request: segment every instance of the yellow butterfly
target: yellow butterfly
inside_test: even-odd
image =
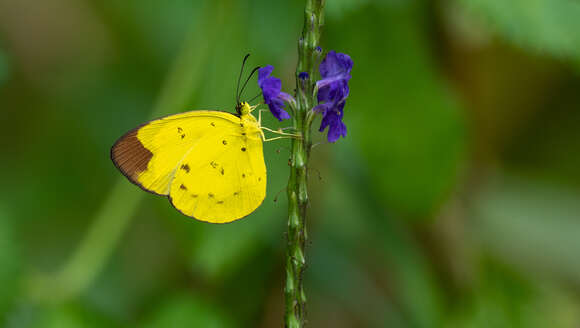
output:
[[[262,145],[263,141],[277,139],[282,137],[266,139],[262,129],[287,136],[292,134],[275,131],[261,126],[260,114],[258,120],[250,113],[257,107],[237,101],[237,115],[221,111],[201,110],[172,115],[151,121],[128,132],[115,143],[111,150],[111,157],[115,165],[129,180],[147,191],[160,195],[167,195],[172,205],[183,214],[205,222],[216,223],[226,223],[245,217],[259,207],[265,198],[267,177]]]

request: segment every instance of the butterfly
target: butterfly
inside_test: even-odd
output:
[[[240,92],[237,92],[236,114],[226,112],[209,110],[198,110],[168,116],[148,122],[128,132],[115,142],[111,150],[111,158],[115,165],[129,180],[143,189],[154,194],[167,196],[171,204],[183,214],[201,221],[213,223],[225,223],[240,219],[248,215],[261,205],[266,195],[267,172],[263,152],[263,141],[267,140],[262,130],[274,131],[261,126],[261,114],[257,120],[251,113],[256,107],[239,101]],[[249,79],[258,67],[250,75]]]

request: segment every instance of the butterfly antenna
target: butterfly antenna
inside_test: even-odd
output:
[[[327,144],[329,142],[316,142],[318,143],[314,143],[311,148],[312,149],[317,146],[319,146],[323,144]]]
[[[256,99],[262,95],[262,92],[259,92],[258,94],[248,101],[248,103],[251,103]]]
[[[279,195],[284,191],[286,190],[286,188],[282,188],[282,189],[278,191],[273,200],[273,202],[277,202],[278,200]]]
[[[254,68],[246,80],[242,87],[240,91],[240,93],[238,97],[242,95],[245,88],[247,84],[257,70],[261,68],[262,67],[258,66]]]
[[[240,96],[239,89],[241,78],[244,70],[245,64],[250,54],[248,54],[250,53],[246,54],[243,60],[239,76],[237,81],[236,94],[236,105],[239,104],[239,100]]]

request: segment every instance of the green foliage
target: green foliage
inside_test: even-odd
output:
[[[561,291],[548,283],[539,281],[530,282],[500,263],[489,261],[484,264],[478,290],[478,295],[474,295],[473,299],[460,305],[450,317],[445,327],[452,328],[482,328],[490,326],[512,328],[541,328],[545,327],[566,328],[573,327],[580,319],[573,309],[579,305],[570,292]]]
[[[311,327],[477,327],[574,328],[580,325],[578,244],[580,115],[580,78],[570,63],[580,57],[578,1],[557,0],[353,1],[329,0],[321,47],[348,53],[354,59],[350,96],[344,110],[348,136],[334,144],[316,144],[308,172],[310,195],[306,279]],[[0,107],[3,125],[0,134],[0,326],[12,328],[59,327],[282,327],[286,202],[283,191],[288,179],[288,141],[265,143],[269,193],[262,206],[248,218],[229,225],[208,225],[181,216],[163,198],[148,194],[124,180],[108,159],[109,148],[118,136],[151,117],[198,108],[232,110],[239,61],[250,51],[250,66],[273,64],[287,92],[292,93],[297,38],[302,25],[303,1],[236,0],[155,2],[106,0],[69,3],[38,1],[32,7],[18,1],[3,4],[0,13]],[[509,42],[466,43],[453,18]],[[288,126],[266,114],[264,125],[273,128]],[[252,81],[246,99],[259,92]],[[90,63],[77,54],[95,55]],[[325,139],[315,131],[314,143]]]
[[[358,9],[367,5],[372,1],[366,0],[338,0],[334,1],[328,1],[325,8],[326,12],[326,17],[333,19],[337,18],[342,19],[344,15],[346,15]]]
[[[4,49],[0,48],[0,86],[1,86],[8,80],[10,72],[9,61],[9,60],[6,54],[3,50]]]
[[[325,254],[315,253],[312,260],[312,288],[318,287],[340,299],[341,304],[353,310],[368,321],[367,325],[372,327],[389,326],[404,326],[404,322],[409,322],[415,327],[430,327],[441,322],[441,291],[433,279],[433,273],[429,267],[424,253],[404,228],[398,225],[391,216],[381,216],[382,206],[373,198],[369,199],[357,191],[370,182],[366,176],[360,174],[362,167],[351,162],[343,171],[349,173],[346,177],[333,177],[331,190],[323,199],[319,199],[318,229],[325,232],[320,235],[326,238],[318,242],[322,244],[318,249]],[[394,299],[376,283],[376,278],[364,267],[375,261],[373,267],[382,275],[379,279],[395,279],[398,283],[390,292],[396,295]],[[346,158],[354,156],[354,154],[343,149],[340,153]],[[345,287],[340,289],[333,288],[340,280]],[[372,255],[364,254],[370,248]],[[343,203],[342,199],[349,199]],[[363,220],[357,218],[368,218]]]
[[[3,327],[10,328],[73,328],[84,327],[88,328],[107,327],[113,328],[120,327],[120,325],[96,312],[82,306],[77,303],[72,303],[56,305],[50,305],[42,306],[23,303],[17,307],[5,321]]]
[[[14,302],[15,298],[18,294],[21,280],[22,270],[20,246],[15,233],[14,223],[5,206],[0,203],[0,286],[2,286],[0,294],[0,322],[2,322],[7,310]]]
[[[331,20],[327,22],[328,44],[335,48],[349,52],[355,63],[351,85],[352,96],[348,101],[348,109],[345,114],[349,119],[349,133],[357,137],[347,140],[357,145],[369,164],[369,176],[376,181],[373,191],[383,195],[388,206],[406,216],[421,217],[435,210],[453,187],[459,165],[464,154],[465,141],[464,120],[448,88],[434,70],[426,42],[422,23],[423,11],[409,4],[404,6],[369,6],[353,15],[343,17],[345,21],[357,21],[356,25],[344,25]]]
[[[565,188],[557,187],[548,183],[530,182],[521,179],[505,177],[501,181],[497,181],[486,188],[476,207],[476,224],[474,228],[488,245],[489,249],[497,256],[518,264],[522,269],[537,273],[550,274],[568,278],[580,284],[580,264],[577,260],[577,251],[580,247],[578,213],[580,213],[580,205],[578,201],[580,194],[576,191]],[[529,252],[530,247],[535,252]]]
[[[196,327],[221,328],[234,327],[228,322],[227,315],[216,310],[214,306],[207,303],[203,298],[186,295],[178,295],[168,299],[166,303],[157,307],[149,320],[145,321],[141,327],[149,328],[166,327]]]
[[[238,270],[242,269],[246,262],[259,252],[259,250],[268,245],[273,236],[269,236],[273,232],[283,233],[282,224],[271,220],[267,220],[268,217],[284,217],[279,208],[275,209],[269,204],[266,204],[266,208],[259,211],[259,215],[254,222],[243,224],[243,222],[236,222],[217,229],[213,226],[203,227],[201,234],[195,242],[191,252],[191,262],[194,270],[199,271],[211,279],[222,279],[234,275]]]
[[[500,35],[506,39],[520,46],[533,51],[563,58],[569,58],[580,62],[580,12],[580,3],[576,1],[564,0],[514,0],[510,1],[496,0],[457,0],[461,3],[478,17],[483,19]]]

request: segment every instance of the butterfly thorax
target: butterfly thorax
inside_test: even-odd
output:
[[[239,114],[240,120],[240,124],[242,128],[243,132],[245,132],[248,136],[261,135],[261,131],[259,123],[256,119],[251,113],[251,107],[246,101],[237,105],[236,108]]]

